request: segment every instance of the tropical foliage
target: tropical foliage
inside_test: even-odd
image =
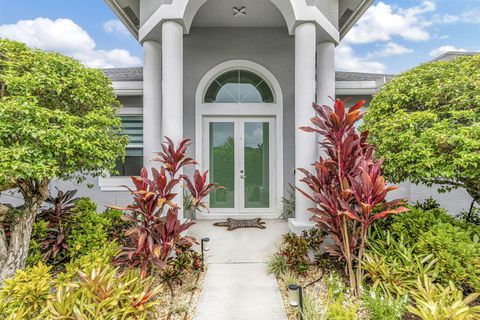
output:
[[[116,159],[125,154],[126,138],[120,135],[120,120],[116,114],[118,104],[109,79],[104,76],[100,70],[87,68],[75,60],[56,53],[33,50],[18,42],[0,39],[0,191],[16,189],[25,202],[17,211],[5,205],[0,205],[0,280],[12,276],[15,270],[25,265],[33,224],[42,204],[49,196],[48,184],[54,178],[66,179],[77,178],[81,180],[87,174],[95,176],[101,175],[115,166]]]
[[[118,274],[117,270],[108,265],[101,267],[92,266],[89,272],[78,271],[73,278],[65,278],[61,274],[59,278],[64,280],[54,280],[50,274],[50,268],[41,263],[36,266],[30,267],[25,270],[17,270],[14,277],[5,281],[5,286],[0,292],[0,319],[117,319],[145,319],[155,311],[154,307],[159,303],[151,298],[158,292],[151,278],[141,279],[136,271],[130,271]]]
[[[311,120],[314,127],[307,126],[300,129],[321,135],[324,139],[320,144],[323,148],[326,156],[320,156],[318,161],[314,162],[314,174],[303,168],[298,169],[306,176],[301,180],[309,187],[310,192],[300,191],[316,205],[309,210],[314,214],[312,219],[320,229],[332,236],[333,244],[326,247],[328,253],[345,261],[351,287],[356,289],[356,294],[360,296],[360,287],[363,277],[362,261],[370,225],[378,219],[383,219],[389,215],[407,211],[401,200],[386,201],[386,195],[397,187],[387,186],[381,172],[383,159],[375,160],[375,148],[367,143],[368,132],[357,133],[354,126],[363,118],[360,111],[365,101],[360,101],[347,110],[344,101],[336,100],[333,108],[325,105],[321,106],[313,104],[316,114]],[[356,262],[356,271],[353,270]]]
[[[126,207],[116,208],[127,212],[122,219],[131,223],[131,228],[126,231],[126,235],[130,238],[130,244],[125,247],[116,259],[116,263],[133,268],[140,268],[143,279],[151,272],[154,266],[164,270],[168,267],[168,261],[172,252],[182,246],[190,246],[195,242],[194,238],[181,234],[195,223],[191,221],[180,222],[178,218],[179,208],[174,201],[182,180],[193,198],[192,203],[193,208],[208,206],[202,201],[205,196],[220,187],[207,182],[207,172],[201,173],[196,169],[193,176],[193,181],[187,176],[180,173],[185,166],[191,166],[197,164],[194,160],[184,155],[189,144],[189,140],[182,140],[176,147],[171,139],[167,138],[162,145],[162,151],[157,159],[162,165],[159,170],[152,168],[150,179],[147,169],[143,168],[139,177],[130,177],[136,189],[129,189],[133,197],[133,204]]]
[[[384,170],[388,180],[396,183],[407,180],[428,185],[441,185],[441,190],[448,190],[454,188],[465,188],[475,201],[480,201],[480,183],[478,171],[480,164],[480,102],[479,98],[480,86],[480,55],[466,57],[460,57],[448,62],[442,61],[423,64],[399,75],[386,84],[374,97],[365,118],[365,127],[369,132],[370,142],[377,146],[377,153],[385,158]]]

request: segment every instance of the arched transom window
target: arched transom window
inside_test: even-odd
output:
[[[255,73],[250,71],[237,69],[225,72],[218,76],[209,86],[205,94],[204,101],[206,103],[274,103],[274,98],[273,93],[267,82],[261,77]]]

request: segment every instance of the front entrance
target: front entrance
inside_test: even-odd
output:
[[[255,63],[242,60],[233,60],[220,64],[209,71],[200,82],[196,93],[195,142],[196,159],[200,160],[200,169],[209,171],[209,180],[225,187],[212,193],[206,200],[211,211],[197,213],[197,218],[222,219],[227,217],[244,218],[262,217],[267,218],[277,218],[280,214],[282,205],[281,200],[283,189],[283,141],[282,94],[277,80],[268,70]]]
[[[203,125],[203,152],[202,163],[208,166],[210,181],[222,185],[225,189],[220,189],[212,193],[209,198],[209,205],[212,214],[229,215],[245,214],[250,215],[271,213],[276,210],[276,187],[275,174],[276,170],[275,133],[275,118],[271,117],[205,117]]]

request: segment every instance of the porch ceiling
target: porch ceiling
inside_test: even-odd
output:
[[[348,31],[363,14],[374,0],[227,0],[142,0],[141,4],[139,0],[104,0],[135,37],[141,41],[148,38],[159,41],[158,36],[151,33],[157,33],[158,25],[164,19],[183,21],[187,34],[193,19],[193,26],[220,27],[226,26],[239,27],[272,27],[287,26],[292,34],[296,23],[304,21],[315,21],[326,29],[319,33],[319,38],[333,38],[334,42],[338,43],[340,39],[344,37]],[[245,7],[246,15],[240,14],[234,17],[233,7],[240,8]],[[164,12],[158,15],[157,19],[151,19],[157,9],[162,6],[166,6]]]
[[[219,0],[208,0],[200,9],[194,18],[192,26],[203,27],[277,27],[286,26],[285,20],[280,12],[270,0],[235,0],[231,1]],[[233,7],[239,9],[244,8],[244,13],[239,13],[235,16]]]

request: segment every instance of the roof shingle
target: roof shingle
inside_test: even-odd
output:
[[[143,81],[143,67],[131,67],[129,68],[115,68],[101,69],[104,74],[111,79],[111,81],[117,82],[126,81]],[[388,82],[395,75],[387,74],[365,73],[354,72],[350,72],[336,71],[336,81],[383,81]]]

